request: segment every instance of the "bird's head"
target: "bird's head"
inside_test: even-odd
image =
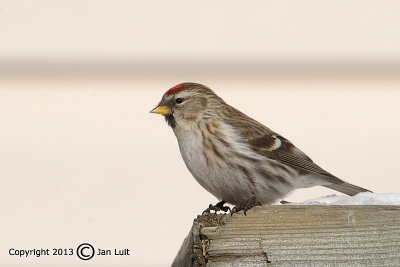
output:
[[[195,83],[182,83],[173,87],[166,91],[157,107],[149,112],[164,115],[167,122],[173,129],[178,124],[190,124],[196,122],[198,122],[214,103],[223,101],[210,89],[203,85]]]

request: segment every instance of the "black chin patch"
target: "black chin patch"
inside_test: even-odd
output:
[[[174,116],[171,114],[169,114],[165,116],[165,119],[169,126],[173,128],[176,127],[176,122]]]

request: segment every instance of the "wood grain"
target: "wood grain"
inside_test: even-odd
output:
[[[242,213],[231,216],[210,214],[198,217],[194,222],[192,229],[175,260],[172,266],[205,266],[209,267],[224,266],[400,266],[400,206],[318,206],[273,205],[253,208],[245,217]]]

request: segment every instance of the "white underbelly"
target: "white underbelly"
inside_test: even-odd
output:
[[[204,151],[204,147],[201,136],[192,135],[187,138],[179,142],[180,152],[187,167],[196,180],[209,192],[219,199],[232,203],[238,203],[247,201],[250,197],[252,193],[252,187],[247,178],[241,173],[227,165],[225,161],[221,160],[216,160],[211,151]]]
[[[250,157],[254,156],[250,152],[240,147],[232,149],[232,142],[230,148],[219,146],[219,152],[222,156],[222,159],[216,156],[215,152],[206,150],[203,141],[201,133],[195,131],[190,134],[185,135],[185,138],[178,138],[179,148],[184,161],[187,167],[196,180],[209,192],[219,199],[236,205],[248,201],[253,193],[261,203],[268,204],[285,195],[294,188],[293,186],[280,184],[279,182],[272,183],[264,176],[255,170],[261,166],[255,166],[253,161],[234,156],[237,151]],[[273,176],[275,171],[268,165],[268,160],[264,158],[264,160],[258,158],[261,165]],[[243,167],[247,170],[243,172]]]

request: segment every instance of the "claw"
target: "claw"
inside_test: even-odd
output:
[[[206,213],[211,213],[211,210],[213,210],[213,206],[211,203],[208,208],[202,212],[202,216],[203,215]]]
[[[250,199],[248,201],[235,206],[231,211],[231,216],[235,213],[239,212],[239,211],[243,210],[245,216],[247,215],[247,211],[256,206],[261,206],[261,202],[257,201],[257,199],[255,195],[252,195]]]
[[[227,202],[223,201],[221,201],[214,205],[210,204],[208,208],[202,212],[202,216],[203,215],[206,213],[211,213],[214,209],[215,214],[219,211],[230,212],[232,212],[231,211],[230,207],[223,205]]]

